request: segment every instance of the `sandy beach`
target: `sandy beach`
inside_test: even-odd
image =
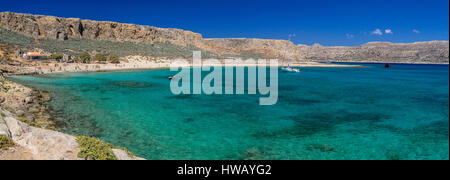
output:
[[[85,64],[79,63],[72,63],[50,62],[34,62],[28,66],[24,66],[16,70],[12,70],[12,73],[4,73],[7,74],[18,74],[22,75],[31,74],[47,74],[51,73],[72,72],[88,72],[105,71],[128,70],[151,69],[166,69],[170,67],[172,60],[163,60],[153,61],[138,59],[128,59],[127,61],[123,61],[119,64],[115,64],[107,63],[108,64],[96,63]],[[280,64],[277,66],[283,67],[287,66],[298,67],[315,67],[334,68],[357,67],[364,67],[360,65],[345,65],[328,63],[308,62],[304,63]],[[225,66],[244,67],[248,67],[259,66],[258,64],[252,63],[239,63],[227,64],[225,65],[221,63],[206,63],[206,62],[202,64],[202,66],[219,67]],[[198,65],[194,66],[190,64],[180,64],[179,67],[197,67]]]

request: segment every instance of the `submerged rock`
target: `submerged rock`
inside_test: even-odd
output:
[[[143,88],[152,87],[153,85],[152,83],[144,82],[127,81],[111,81],[113,82],[108,82],[109,84],[120,87],[125,88]]]
[[[326,144],[312,144],[306,149],[310,151],[317,150],[318,150],[322,152],[336,152],[335,148]]]

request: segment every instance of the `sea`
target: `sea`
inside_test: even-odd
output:
[[[32,76],[13,76],[8,79],[25,85],[49,92],[53,96],[49,103],[54,120],[65,133],[95,137],[114,145],[124,147],[136,155],[147,159],[162,160],[338,160],[342,159],[361,160],[371,159],[384,160],[449,159],[449,65],[439,65],[392,64],[392,68],[384,68],[384,64],[357,64],[365,67],[339,68],[300,68],[301,73],[287,72],[280,68],[278,74],[278,100],[276,104],[268,106],[260,106],[259,99],[266,96],[262,94],[188,94],[174,95],[170,89],[170,77],[178,73],[167,69],[78,73],[60,73]],[[204,77],[209,72],[203,72]]]

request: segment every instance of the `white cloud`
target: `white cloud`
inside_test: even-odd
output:
[[[383,35],[382,31],[379,29],[377,29],[372,32],[371,33],[371,34],[376,35]]]
[[[412,31],[417,34],[421,33],[420,32],[419,30],[415,29],[412,30]]]
[[[394,34],[392,30],[390,29],[386,29],[385,32],[385,34]]]
[[[346,35],[347,39],[353,39],[355,36],[352,34],[347,33]]]
[[[289,35],[289,39],[290,41],[293,37],[297,37],[296,36],[295,32],[294,34],[289,34],[288,37]]]

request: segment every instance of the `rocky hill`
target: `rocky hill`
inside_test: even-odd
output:
[[[326,47],[318,45],[310,47],[302,47],[303,52],[307,52],[305,59],[310,60],[317,60],[351,62],[358,62],[362,61],[367,62],[391,62],[422,63],[449,63],[449,41],[431,41],[429,42],[403,43],[373,42],[355,47]]]
[[[23,14],[8,12],[0,13],[0,27],[9,30],[35,38],[64,40],[73,39],[82,39],[120,41],[145,42],[170,42],[177,45],[183,45],[196,44],[201,42],[202,38],[200,34],[177,29],[165,29],[148,26],[110,22],[95,21],[87,20],[82,20],[78,18],[62,18],[50,16]]]
[[[296,45],[289,41],[283,40],[249,39],[245,38],[217,39],[203,39],[201,34],[177,29],[167,29],[148,26],[110,22],[83,20],[76,18],[64,18],[49,16],[22,14],[3,11],[0,15],[0,42],[32,48],[42,48],[48,52],[77,53],[84,51],[98,51],[108,53],[115,53],[123,55],[164,56],[188,57],[192,50],[203,50],[212,57],[226,58],[231,57],[256,58],[275,58],[290,61],[330,61],[353,62],[396,62],[419,63],[449,63],[449,41],[444,41],[421,42],[405,44],[382,42],[375,42],[353,47],[327,47],[316,44],[312,46]]]

